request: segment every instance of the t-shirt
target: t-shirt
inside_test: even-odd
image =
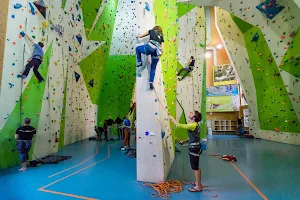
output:
[[[164,42],[164,39],[162,35],[158,32],[154,30],[149,30],[150,40],[153,40],[159,42],[160,44]]]
[[[128,119],[124,119],[123,124],[125,128],[130,128],[131,125],[129,120]]]
[[[243,125],[242,120],[243,118],[239,119],[237,119],[238,126],[239,125]]]
[[[41,47],[37,44],[32,45],[34,46],[33,57],[33,58],[40,59],[41,60],[44,54],[44,52],[42,48],[43,47]]]
[[[116,124],[121,124],[122,122],[122,120],[119,116],[115,121]]]
[[[19,135],[18,140],[32,140],[34,134],[35,136],[36,132],[36,129],[34,127],[28,126],[23,126],[19,128],[16,131],[16,135]]]

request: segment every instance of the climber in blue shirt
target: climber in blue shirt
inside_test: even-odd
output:
[[[41,75],[38,70],[39,66],[41,65],[44,54],[44,52],[42,48],[44,47],[44,44],[41,42],[37,43],[39,44],[34,43],[33,39],[25,33],[22,34],[32,43],[34,48],[33,53],[33,55],[31,59],[27,65],[26,66],[25,70],[22,75],[22,78],[26,78],[28,75],[31,68],[33,67],[33,71],[37,78],[39,82],[40,83],[44,81],[43,77]]]

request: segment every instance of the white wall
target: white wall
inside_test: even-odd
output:
[[[143,70],[142,77],[137,77],[136,89],[137,111],[137,177],[138,181],[157,182],[165,180],[167,176],[174,158],[174,149],[172,143],[171,131],[167,114],[164,109],[159,103],[158,98],[160,99],[164,107],[166,107],[166,102],[163,84],[163,77],[161,71],[161,64],[159,63],[156,70],[156,76],[154,82],[154,86],[157,92],[158,99],[154,91],[149,91],[149,74],[147,69]],[[153,28],[155,24],[153,12],[153,1],[140,0],[136,2],[137,27],[136,34],[141,33]],[[151,8],[150,12],[145,10],[145,2],[149,3]],[[162,140],[161,133],[162,129],[166,132],[166,136]],[[144,132],[153,132],[154,136],[146,136]],[[147,39],[142,41],[138,41],[138,46],[149,40]],[[149,62],[147,62],[147,57],[144,58],[148,65],[149,69]]]
[[[199,45],[201,44],[205,45],[205,28],[206,24],[205,19],[205,11],[203,7],[196,7],[179,18],[179,28],[178,51],[178,60],[181,65],[185,67],[190,58],[190,56],[194,56],[196,60],[194,69],[190,76],[186,77],[181,81],[177,81],[177,98],[180,103],[183,106],[187,120],[188,118],[189,113],[195,110],[201,112],[202,87],[203,75],[203,70],[205,58],[204,55],[205,49]],[[177,104],[176,111],[176,117],[178,121],[182,113],[182,110],[179,104]]]

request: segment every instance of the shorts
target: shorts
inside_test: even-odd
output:
[[[192,169],[194,170],[198,170],[199,168],[199,164],[200,156],[201,148],[190,148],[189,150],[190,164]],[[198,156],[194,155],[193,155],[194,154],[198,154]],[[194,153],[192,154],[191,153],[192,153]]]
[[[23,163],[27,161],[28,159],[29,161],[29,152],[31,147],[32,141],[30,140],[18,140],[17,143],[17,148],[19,155],[21,163]]]

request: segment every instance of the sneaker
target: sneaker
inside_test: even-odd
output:
[[[153,83],[150,82],[149,85],[151,90],[155,89],[154,88]]]
[[[125,146],[120,148],[121,151],[124,151],[128,148]]]

